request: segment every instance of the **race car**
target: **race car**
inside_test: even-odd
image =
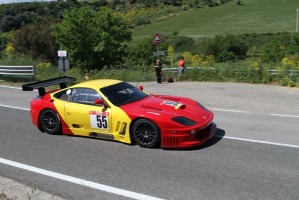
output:
[[[38,90],[38,96],[31,101],[30,113],[33,124],[42,132],[46,132],[49,134],[57,134],[76,135],[117,141],[129,144],[137,144],[142,147],[149,148],[159,147],[166,148],[186,148],[195,147],[201,145],[213,137],[217,129],[216,125],[213,121],[214,114],[198,102],[189,98],[167,95],[149,94],[143,91],[141,87],[138,88],[124,81],[109,79],[90,80],[67,87],[67,82],[77,80],[72,77],[65,76],[31,83],[22,85],[23,91],[29,91]],[[46,90],[45,88],[54,85],[60,85],[59,89]]]

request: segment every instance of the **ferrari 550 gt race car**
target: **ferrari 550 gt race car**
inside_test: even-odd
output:
[[[22,85],[23,91],[29,91],[38,90],[38,96],[31,101],[31,106],[30,111],[33,124],[43,132],[51,134],[61,134],[74,135],[98,138],[117,141],[129,144],[137,144],[142,147],[151,148],[151,147],[174,148],[187,148],[199,146],[209,140],[215,133],[217,128],[213,120],[214,114],[196,101],[188,98],[168,95],[147,94],[140,89],[126,82],[110,79],[92,80],[80,83],[67,87],[66,82],[75,81],[73,77],[64,76],[56,78]],[[60,89],[46,91],[46,87],[60,84]]]

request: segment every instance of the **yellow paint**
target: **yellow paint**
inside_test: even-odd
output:
[[[54,104],[60,115],[70,128],[74,135],[85,136],[89,137],[90,132],[98,133],[102,133],[108,135],[113,135],[113,140],[131,144],[131,140],[129,130],[131,120],[127,114],[121,109],[109,103],[110,107],[106,108],[102,106],[96,105],[90,105],[78,103],[66,102],[55,98],[52,96],[56,93],[50,94],[54,100]],[[119,82],[114,80],[97,80],[93,81],[89,81],[75,85],[74,87],[85,87],[92,88],[99,92],[101,96],[106,102],[109,102],[99,91],[98,87],[99,88]],[[126,128],[125,133],[123,133],[124,128]]]

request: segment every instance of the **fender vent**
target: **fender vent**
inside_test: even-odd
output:
[[[119,121],[117,121],[116,131],[119,132],[120,135],[125,135],[127,126],[127,123]]]
[[[178,146],[178,137],[163,137],[162,144],[163,147],[174,147]]]

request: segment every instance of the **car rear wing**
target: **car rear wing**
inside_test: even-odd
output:
[[[72,81],[76,81],[76,78],[72,77],[65,76],[61,77],[46,80],[40,81],[35,82],[22,85],[22,90],[25,91],[33,91],[34,89],[38,89],[39,95],[42,96],[46,94],[45,87],[46,87],[58,84],[60,85],[60,89],[66,88],[67,87],[66,82]]]

